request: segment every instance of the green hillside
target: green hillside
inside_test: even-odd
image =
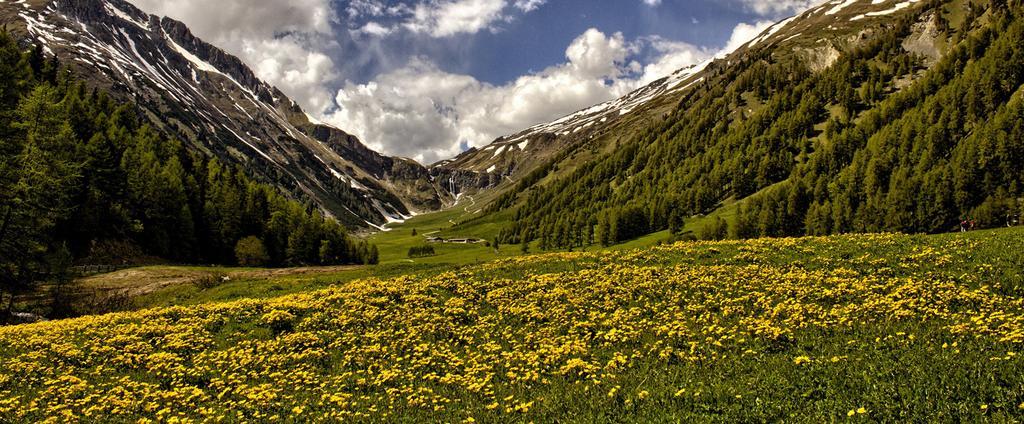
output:
[[[1015,421],[1024,416],[1024,364],[1019,353],[1024,342],[1024,236],[1019,229],[936,236],[870,235],[676,244],[634,251],[550,254],[507,259],[446,272],[344,282],[325,290],[274,298],[166,308],[0,328],[0,415],[6,422],[73,421],[203,421],[514,422],[836,421],[843,420],[902,421],[925,417],[938,421]]]
[[[682,96],[675,109],[635,133],[619,134],[615,148],[582,163],[563,163],[565,156],[537,169],[484,210],[502,219],[478,217],[474,220],[509,220],[500,233],[501,243],[518,244],[525,238],[550,249],[613,244],[658,231],[683,228],[678,223],[734,207],[731,199],[742,199],[739,210],[729,210],[728,234],[743,237],[890,231],[934,233],[955,230],[964,218],[986,228],[1015,222],[1021,214],[1024,177],[1024,114],[1020,90],[1024,65],[1024,9],[1018,1],[922,1],[884,19],[834,18],[812,10],[778,32],[777,41],[744,48],[700,73],[702,80]],[[826,67],[808,58],[825,41],[839,48],[837,58]],[[918,53],[935,48],[934,56]]]

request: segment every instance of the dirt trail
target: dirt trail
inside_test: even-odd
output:
[[[346,266],[306,267],[271,269],[243,269],[235,270],[210,268],[212,269],[163,266],[126,269],[110,273],[91,276],[78,281],[80,289],[135,297],[153,293],[169,287],[188,284],[218,284],[223,281],[240,280],[256,280],[316,274],[334,273],[358,269],[362,266],[348,265]]]

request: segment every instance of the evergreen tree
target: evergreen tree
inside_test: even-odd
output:
[[[13,136],[0,139],[0,151],[7,153],[0,158],[0,303],[5,293],[8,297],[5,312],[9,315],[15,294],[30,289],[34,283],[50,274],[46,256],[51,252],[51,231],[68,212],[69,187],[78,181],[81,164],[77,162],[76,142],[70,127],[62,113],[55,90],[45,84],[36,88],[19,103],[15,116]]]

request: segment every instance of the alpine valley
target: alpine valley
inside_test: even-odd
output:
[[[1017,422],[1024,419],[1024,238],[1024,3],[1020,0],[840,0],[776,2],[735,1],[742,10],[800,10],[749,38],[621,96],[520,130],[431,165],[374,151],[372,136],[323,122],[253,71],[259,68],[199,38],[181,21],[147,13],[126,0],[0,0],[0,325],[0,366],[0,422],[816,422],[853,421]],[[343,2],[348,12],[471,25],[489,2],[460,0],[359,1]],[[524,15],[556,2],[497,1],[500,7]],[[396,27],[350,26],[351,31],[430,33],[409,22]],[[699,4],[682,0],[634,2],[648,8]],[[511,28],[519,18],[492,18]]]

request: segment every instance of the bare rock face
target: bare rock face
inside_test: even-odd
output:
[[[930,66],[939,61],[943,55],[943,50],[940,44],[943,40],[944,35],[939,30],[936,24],[936,16],[930,13],[923,16],[921,20],[912,27],[912,35],[907,38],[903,41],[902,46],[906,51],[922,56],[925,60],[927,65]]]
[[[316,121],[278,89],[260,80],[241,60],[194,36],[185,24],[172,19],[149,15],[123,0],[28,0],[0,2],[0,24],[26,44],[40,44],[46,53],[58,57],[91,86],[107,90],[119,100],[136,104],[144,119],[166,135],[186,141],[192,148],[226,162],[240,165],[255,178],[273,184],[295,198],[311,200],[327,212],[352,227],[369,227],[439,207],[452,196],[432,180],[428,169],[412,161],[384,156],[366,147],[358,139],[341,130]]]
[[[797,53],[801,56],[804,62],[811,71],[817,73],[828,69],[840,58],[841,52],[829,43],[828,45],[812,48],[796,48]]]

